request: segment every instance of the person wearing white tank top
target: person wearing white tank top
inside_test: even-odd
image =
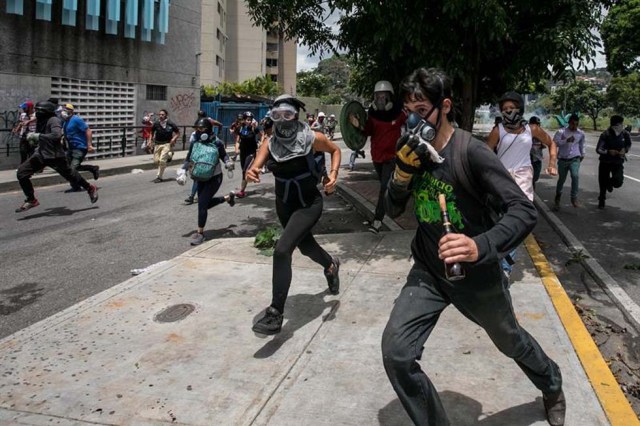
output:
[[[534,199],[533,178],[533,169],[530,158],[530,153],[533,137],[538,139],[549,148],[549,162],[546,172],[553,177],[557,175],[556,165],[557,161],[557,147],[550,136],[539,126],[535,124],[528,124],[523,120],[524,108],[524,100],[521,95],[515,92],[507,92],[499,99],[499,105],[503,121],[491,131],[487,139],[488,146],[495,151],[502,163],[530,201]],[[510,276],[513,266],[503,259],[502,266],[505,275]],[[511,259],[515,260],[516,250],[510,253]]]

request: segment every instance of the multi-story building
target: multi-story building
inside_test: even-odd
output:
[[[72,102],[79,113],[93,127],[120,127],[137,125],[145,112],[166,108],[176,125],[191,124],[199,107],[199,69],[202,16],[201,1],[185,0],[92,0],[68,1],[38,0],[6,0],[0,3],[0,27],[3,31],[0,49],[0,128],[10,127],[17,116],[18,105],[27,100],[39,101],[55,96],[62,103]],[[7,132],[0,134],[0,147],[4,149]],[[123,133],[120,129],[114,136],[118,144]],[[8,160],[3,154],[0,158],[0,167]],[[101,137],[107,137],[109,131],[104,130]]]
[[[296,58],[297,47],[295,39],[287,41],[279,34],[254,26],[248,14],[247,8],[243,0],[203,0],[203,18],[201,68],[201,85],[217,85],[223,81],[240,82],[260,76],[267,76],[278,83],[284,92],[295,94],[296,80]]]

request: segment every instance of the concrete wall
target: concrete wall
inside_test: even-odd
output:
[[[233,82],[239,82],[265,75],[266,71],[266,31],[259,27],[255,27],[248,15],[246,6],[242,0],[230,0],[227,4],[227,15],[228,19],[227,24],[229,40],[227,45],[226,66],[225,75],[227,80]]]

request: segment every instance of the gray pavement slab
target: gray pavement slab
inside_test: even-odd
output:
[[[167,423],[198,425],[226,424],[289,425],[398,425],[411,424],[385,376],[380,353],[380,338],[394,300],[410,267],[409,244],[414,232],[323,235],[317,238],[328,251],[341,257],[341,295],[330,296],[321,269],[299,254],[294,254],[293,279],[282,332],[272,338],[253,334],[250,327],[271,300],[271,259],[258,254],[250,238],[216,239],[0,341],[0,424],[126,424],[145,425]],[[439,389],[453,425],[545,425],[541,396],[515,364],[497,351],[482,330],[451,308],[446,309],[426,347],[422,365]],[[609,425],[544,288],[527,255],[521,255],[522,278],[511,287],[518,318],[562,369],[568,403],[567,425]],[[153,319],[162,310],[177,303],[192,303],[196,310],[181,321],[160,324]]]

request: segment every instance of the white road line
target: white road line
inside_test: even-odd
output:
[[[640,179],[635,178],[627,175],[624,175],[624,177],[640,183]]]

